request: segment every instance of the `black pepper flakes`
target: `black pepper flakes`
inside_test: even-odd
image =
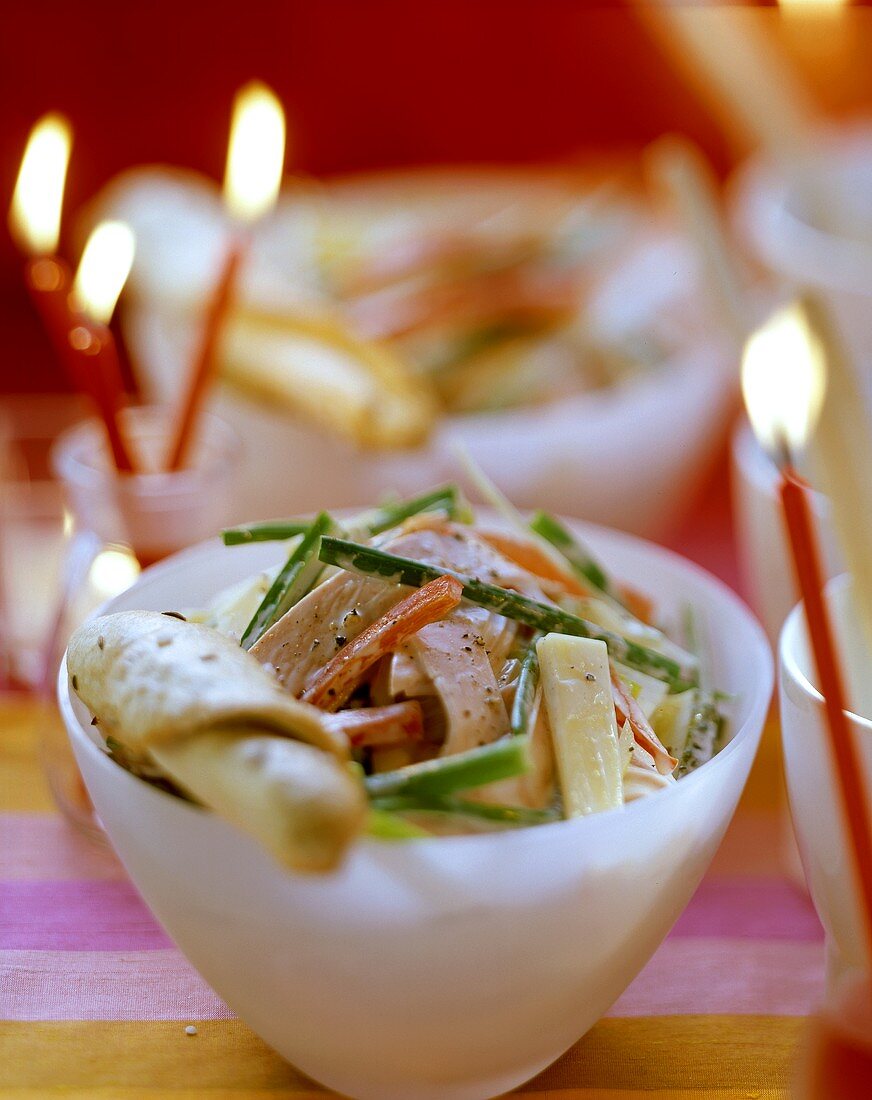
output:
[[[100,635],[97,641],[97,645],[99,650],[103,651],[105,647],[105,641],[104,636]]]

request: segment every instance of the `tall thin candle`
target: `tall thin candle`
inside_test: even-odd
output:
[[[42,117],[32,128],[21,163],[9,212],[10,233],[25,257],[24,278],[26,287],[54,348],[76,389],[82,389],[82,379],[76,374],[77,364],[69,355],[67,337],[73,322],[70,298],[72,274],[67,263],[57,256],[64,191],[72,140],[70,125],[63,116],[51,113]]]
[[[285,144],[285,119],[281,105],[273,93],[263,84],[253,81],[238,92],[234,102],[224,187],[226,207],[235,227],[205,315],[204,328],[191,366],[190,375],[169,453],[168,468],[175,470],[188,463],[197,422],[216,371],[220,344],[238,286],[239,275],[248,247],[248,236],[240,227],[251,225],[271,210],[277,199],[283,168]]]
[[[760,441],[778,463],[781,472],[780,495],[795,575],[800,589],[819,686],[824,701],[826,725],[838,793],[850,841],[850,851],[868,956],[872,960],[872,814],[862,777],[862,765],[846,714],[847,700],[834,636],[824,597],[825,576],[806,487],[793,470],[790,449],[804,445],[821,411],[827,381],[826,364],[809,338],[802,309],[798,304],[779,312],[749,339],[743,360],[742,387],[752,425]]]

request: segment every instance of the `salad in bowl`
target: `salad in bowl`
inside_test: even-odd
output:
[[[735,809],[758,743],[772,690],[772,655],[760,628],[733,593],[691,563],[631,536],[545,515],[521,519],[501,497],[474,515],[456,488],[449,486],[356,515],[329,515],[236,528],[154,566],[72,637],[59,680],[60,706],[80,769],[106,832],[140,893],[187,958],[235,1013],[302,1072],[358,1100],[484,1100],[527,1081],[565,1051],[608,1010],[650,958],[694,892]]]
[[[479,520],[454,484],[341,521],[324,511],[311,520],[260,523],[223,532],[227,546],[258,541],[288,542],[287,560],[219,592],[205,608],[120,612],[87,622],[71,639],[67,659],[72,686],[89,709],[109,753],[123,768],[213,809],[256,836],[275,857],[295,870],[330,871],[361,832],[404,838],[532,826],[612,809],[668,788],[717,752],[726,723],[723,698],[702,682],[699,657],[655,625],[655,605],[642,593],[615,580],[565,525],[543,512],[528,523],[504,504],[512,522],[501,527]]]

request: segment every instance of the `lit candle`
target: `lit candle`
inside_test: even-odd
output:
[[[863,780],[863,768],[846,714],[848,704],[829,615],[824,598],[824,576],[807,487],[793,470],[792,452],[805,446],[824,405],[828,375],[826,361],[810,327],[804,307],[798,303],[777,313],[747,341],[742,369],[742,389],[754,432],[779,466],[781,474],[780,493],[796,579],[802,596],[809,638],[825,709],[831,756],[848,833],[856,885],[860,899],[868,952],[872,958],[872,816]]]
[[[197,422],[215,372],[220,339],[237,287],[239,271],[248,248],[250,226],[273,208],[277,199],[283,170],[285,143],[285,121],[283,109],[274,94],[263,84],[253,81],[238,92],[234,102],[224,184],[225,204],[235,226],[206,314],[202,333],[192,362],[188,384],[170,449],[168,467],[173,470],[183,467],[189,459]]]
[[[132,266],[135,244],[132,231],[122,222],[105,222],[96,227],[87,241],[72,287],[72,298],[79,311],[67,339],[70,354],[87,391],[93,399],[105,427],[114,464],[119,471],[132,472],[134,465],[119,425],[119,415],[123,406],[123,391],[117,348],[108,324]]]
[[[80,380],[75,373],[75,365],[68,355],[67,335],[73,322],[69,300],[71,277],[70,267],[57,255],[64,191],[72,141],[69,123],[60,114],[46,114],[36,123],[30,134],[17,178],[9,213],[9,228],[14,241],[27,257],[24,273],[26,285],[56,351],[76,388],[80,388]]]
[[[818,301],[807,298],[802,303],[802,315],[807,339],[817,357],[826,365],[827,387],[820,415],[810,443],[812,466],[820,482],[819,488],[829,497],[836,531],[848,570],[852,574],[855,597],[855,608],[868,653],[872,654],[872,464],[872,443],[866,403],[855,366],[844,350],[825,309]]]

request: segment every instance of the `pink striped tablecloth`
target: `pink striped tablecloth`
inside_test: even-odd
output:
[[[53,1095],[120,1098],[290,1096],[297,1098],[320,1091],[274,1054],[235,1017],[179,953],[151,915],[113,856],[73,832],[52,806],[37,763],[35,739],[44,715],[32,703],[0,703],[0,1040],[0,1097],[32,1098]],[[603,1020],[562,1059],[522,1091],[527,1095],[615,1100],[659,1093],[667,1097],[756,1098],[786,1097],[791,1055],[805,1017],[822,992],[823,958],[821,929],[805,892],[785,875],[786,822],[782,807],[775,731],[770,728],[743,804],[708,877],[654,958]],[[197,1026],[197,1036],[185,1034],[189,1023]]]

